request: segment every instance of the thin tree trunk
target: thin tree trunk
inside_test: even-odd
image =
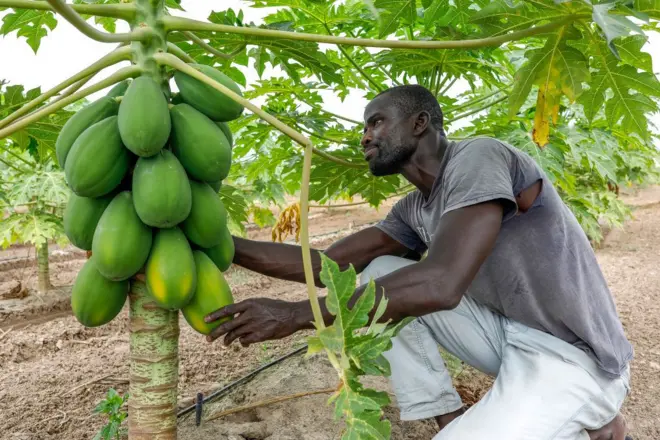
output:
[[[38,268],[38,292],[42,294],[47,293],[51,286],[49,276],[49,263],[48,259],[49,257],[48,242],[44,241],[41,245],[37,246],[36,249]]]
[[[129,415],[128,432],[130,440],[175,440],[177,436],[176,413],[179,357],[178,352],[179,327],[178,320],[178,311],[171,311],[158,307],[147,294],[146,286],[143,281],[133,280],[129,296],[130,306],[129,324],[130,328],[130,379],[128,409]]]

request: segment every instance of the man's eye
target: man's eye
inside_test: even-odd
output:
[[[378,125],[381,121],[382,123],[382,119],[378,119],[374,121],[374,125]]]

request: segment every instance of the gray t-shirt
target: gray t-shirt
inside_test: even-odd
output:
[[[611,294],[586,235],[570,210],[563,202],[549,180],[529,155],[496,139],[483,137],[457,142],[451,142],[443,159],[440,172],[427,201],[420,191],[414,191],[397,202],[386,218],[376,226],[412,250],[422,253],[427,250],[442,215],[452,210],[494,199],[508,200],[500,232],[493,250],[482,265],[466,294],[495,311],[511,319],[553,335],[587,352],[605,372],[613,376],[619,375],[632,357],[633,349],[626,337]],[[515,195],[542,178],[542,192],[525,214],[518,212]]]

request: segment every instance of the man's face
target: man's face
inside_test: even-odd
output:
[[[388,175],[398,173],[417,148],[417,140],[413,133],[414,124],[409,118],[403,117],[393,105],[386,94],[371,101],[367,106],[364,113],[365,126],[361,143],[363,147],[365,158],[368,162],[371,173],[376,176]]]

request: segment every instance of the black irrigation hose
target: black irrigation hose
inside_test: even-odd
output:
[[[256,369],[244,376],[216,391],[202,399],[198,399],[201,393],[198,394],[197,402],[194,404],[182,410],[177,415],[177,419],[187,414],[196,410],[200,411],[203,403],[227,393],[231,389],[245,382],[253,377],[260,372],[278,363],[303,351],[307,348],[307,343],[305,345],[282,356]],[[198,418],[199,420],[199,413]]]

